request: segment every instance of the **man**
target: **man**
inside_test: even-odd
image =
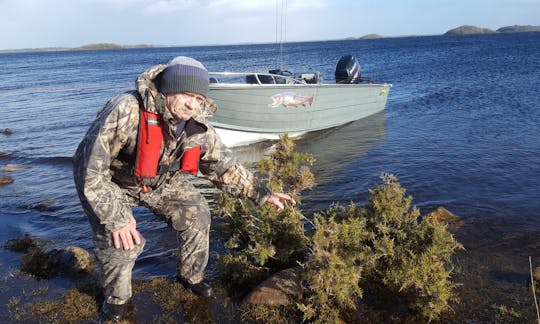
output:
[[[143,250],[145,240],[137,230],[131,207],[139,205],[147,207],[158,217],[164,220],[178,233],[179,245],[179,256],[178,279],[186,288],[199,295],[209,297],[212,293],[210,285],[204,281],[204,271],[208,261],[209,247],[210,212],[206,200],[190,182],[187,174],[195,174],[199,171],[220,188],[233,195],[247,197],[259,205],[268,202],[282,209],[286,202],[295,203],[289,195],[272,192],[235,160],[231,151],[222,144],[213,127],[204,118],[215,105],[206,97],[208,89],[208,72],[200,62],[188,57],[175,57],[169,64],[153,66],[136,79],[136,90],[122,94],[109,101],[99,113],[74,155],[74,178],[81,203],[93,230],[95,253],[101,269],[104,298],[103,312],[110,319],[119,320],[124,316],[126,304],[131,297],[131,272],[137,257]]]

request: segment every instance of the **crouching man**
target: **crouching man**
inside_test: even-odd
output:
[[[109,101],[99,113],[78,148],[74,156],[74,178],[79,197],[92,228],[95,252],[101,271],[101,283],[104,295],[103,313],[110,319],[118,321],[124,317],[127,302],[131,299],[131,273],[136,259],[143,250],[145,240],[138,231],[132,212],[133,206],[145,206],[177,232],[179,244],[179,263],[177,277],[184,287],[199,295],[209,297],[212,293],[211,287],[203,278],[209,255],[210,210],[204,197],[189,181],[189,174],[195,174],[199,171],[221,189],[235,196],[248,197],[257,204],[270,203],[282,209],[285,202],[295,203],[289,195],[272,192],[236,161],[231,151],[222,144],[214,128],[204,119],[209,110],[215,107],[210,99],[206,98],[209,80],[207,70],[199,61],[186,57],[176,57],[168,63],[151,67],[136,79],[136,90],[118,95]]]

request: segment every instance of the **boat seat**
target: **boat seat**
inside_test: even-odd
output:
[[[218,79],[215,77],[209,77],[209,83],[219,83]]]
[[[275,84],[276,82],[274,77],[270,75],[246,75],[246,83],[251,84]]]
[[[276,82],[273,76],[269,75],[258,75],[258,77],[261,83],[264,84],[275,84]]]
[[[314,84],[319,83],[320,78],[320,72],[315,72],[317,73],[301,74],[300,79],[309,84]]]
[[[247,84],[257,84],[259,83],[255,75],[246,75],[245,80]]]

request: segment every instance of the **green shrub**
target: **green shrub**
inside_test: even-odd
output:
[[[305,234],[301,220],[304,216],[291,205],[280,211],[274,206],[267,204],[259,208],[245,200],[233,198],[226,194],[222,194],[220,200],[221,210],[229,237],[225,245],[232,256],[220,257],[218,263],[224,283],[229,287],[242,283],[247,285],[251,282],[258,283],[269,275],[296,264],[297,259],[302,256],[307,247],[309,240]],[[314,177],[308,166],[314,162],[312,155],[295,153],[293,140],[284,134],[276,145],[275,152],[271,157],[262,159],[258,164],[258,172],[262,178],[268,179],[268,187],[277,192],[288,192],[296,201],[300,201],[300,192],[314,185]],[[240,275],[233,274],[239,269],[245,269],[244,273]]]
[[[373,234],[373,239],[365,243],[371,244],[377,257],[377,261],[371,266],[366,268],[366,279],[379,283],[390,292],[404,297],[407,301],[410,309],[429,320],[437,319],[441,313],[449,309],[449,302],[455,299],[454,286],[450,280],[452,265],[451,258],[457,249],[461,249],[462,245],[458,243],[444,225],[431,218],[420,218],[420,214],[417,208],[411,206],[412,196],[406,197],[404,188],[397,182],[397,178],[389,173],[381,175],[382,183],[370,192],[370,200],[365,209],[367,227]]]
[[[310,237],[306,235],[302,224],[303,216],[294,206],[287,206],[282,212],[271,206],[255,207],[246,201],[223,195],[221,199],[222,214],[225,218],[229,237],[226,246],[231,254],[219,257],[219,269],[227,288],[237,292],[242,288],[252,288],[273,273],[298,264],[302,266],[302,297],[295,301],[297,310],[285,309],[280,311],[289,314],[300,311],[304,321],[319,323],[333,323],[352,318],[365,290],[375,299],[391,297],[393,302],[404,303],[414,316],[432,321],[450,308],[449,303],[457,298],[451,281],[452,257],[457,249],[463,248],[447,230],[445,225],[430,217],[421,217],[418,209],[412,205],[412,197],[407,195],[393,174],[381,174],[382,182],[370,191],[369,201],[364,207],[352,203],[347,206],[336,204],[314,215],[313,223],[314,231]],[[275,191],[288,192],[299,202],[300,191],[314,186],[314,178],[308,166],[315,161],[311,155],[294,153],[294,142],[285,135],[277,144],[275,153],[258,164],[258,174],[268,179],[270,187]],[[276,317],[276,312],[267,312],[272,314],[272,322]],[[257,320],[261,316],[266,312],[257,312]]]
[[[304,299],[298,303],[298,307],[304,314],[304,320],[315,320],[316,322],[335,323],[339,321],[341,312],[356,309],[356,301],[361,298],[362,292],[359,283],[365,261],[371,258],[371,253],[370,249],[362,245],[363,240],[367,238],[368,233],[365,228],[365,221],[359,218],[341,221],[339,223],[335,220],[344,208],[336,205],[324,213],[317,215],[315,221],[316,230],[312,238],[311,253],[303,265]]]

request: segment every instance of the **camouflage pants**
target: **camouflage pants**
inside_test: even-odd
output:
[[[209,255],[210,211],[206,200],[184,175],[176,174],[162,186],[148,193],[142,193],[136,197],[131,197],[126,191],[126,202],[133,206],[140,205],[149,208],[156,216],[165,221],[177,232],[179,244],[179,258],[178,275],[189,282],[194,283],[200,282],[203,278]],[[132,250],[114,249],[111,232],[101,225],[92,211],[85,208],[94,232],[95,253],[101,267],[102,273],[101,283],[104,291],[104,296],[107,302],[115,304],[125,303],[131,296],[131,273],[136,259],[142,251],[145,243],[144,239]]]

